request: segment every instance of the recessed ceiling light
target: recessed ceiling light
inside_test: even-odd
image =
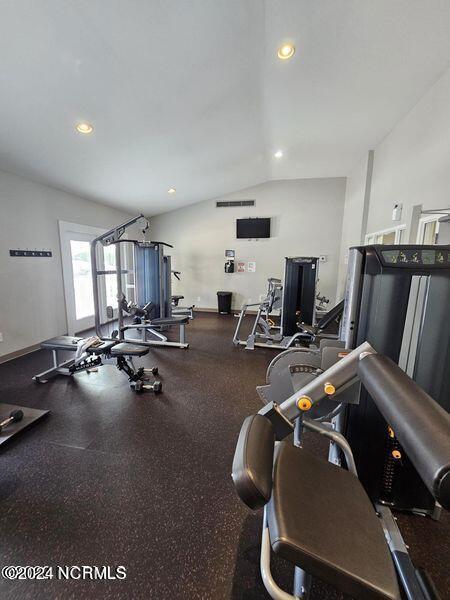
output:
[[[168,189],[168,193],[170,194],[174,194],[176,191],[176,189],[172,187]]]
[[[283,153],[282,150],[278,150],[274,153],[274,157],[278,159],[283,157]]]
[[[278,57],[282,60],[286,60],[290,58],[294,55],[295,51],[295,48],[293,44],[287,43],[279,47],[277,53]]]
[[[94,128],[93,127],[90,123],[86,122],[78,122],[76,126],[76,130],[80,133],[84,134],[88,134],[92,133]]]

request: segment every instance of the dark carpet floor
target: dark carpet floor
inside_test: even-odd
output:
[[[129,388],[126,377],[110,363],[94,374],[81,373],[74,378],[60,377],[44,385],[34,383],[30,377],[50,366],[50,353],[39,351],[0,366],[0,402],[50,409],[52,414],[8,443],[1,451],[0,496],[0,565],[125,565],[127,580],[96,581],[0,581],[1,599],[157,599],[246,599],[267,598],[258,571],[261,513],[251,514],[236,498],[230,475],[235,444],[243,418],[261,407],[254,387],[264,381],[266,368],[275,351],[260,349],[250,352],[233,346],[231,341],[235,318],[203,314],[187,327],[190,349],[158,348],[138,362],[159,367],[164,387],[163,395],[135,395]],[[400,516],[400,522],[415,561],[429,570],[443,597],[448,597],[449,583],[448,563],[450,523],[447,516],[439,523],[420,517]],[[321,582],[314,582],[313,598],[336,599],[343,597]],[[290,569],[280,563],[273,567],[282,584],[290,588]]]

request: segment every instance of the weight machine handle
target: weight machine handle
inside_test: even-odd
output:
[[[444,508],[450,511],[450,415],[389,358],[378,354],[368,354],[359,361],[358,372],[360,379],[389,425],[428,489]]]
[[[150,243],[155,244],[166,246],[170,248],[173,248],[173,245],[169,244],[165,242],[155,241],[152,240]]]

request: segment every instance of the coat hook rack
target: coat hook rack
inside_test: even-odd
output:
[[[36,249],[32,250],[26,249],[27,250],[19,249],[10,249],[8,254],[12,257],[52,257],[52,250],[40,250]]]

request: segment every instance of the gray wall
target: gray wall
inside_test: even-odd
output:
[[[391,217],[393,205],[398,202],[404,203],[401,223],[407,224],[406,240],[408,235],[413,205],[422,204],[425,209],[450,207],[450,68],[445,73],[409,113],[402,119],[385,139],[376,147],[373,172],[371,198],[367,229],[369,233],[390,227],[393,223]]]
[[[409,241],[413,205],[422,205],[426,209],[450,207],[450,70],[449,68],[413,108],[375,148],[371,181],[367,182],[367,156],[362,159],[348,176],[345,202],[343,234],[340,255],[338,295],[342,294],[344,286],[346,270],[346,257],[348,247],[364,240],[365,234],[390,228],[397,225],[406,224],[406,231],[404,240]],[[363,224],[363,215],[366,184],[370,186],[370,198],[368,209],[367,224]],[[392,210],[395,203],[403,203],[402,217],[400,221],[392,222]]]
[[[320,265],[319,278],[319,289],[334,301],[336,289],[339,248],[340,244],[345,187],[345,178],[328,178],[269,182],[231,194],[218,200],[256,199],[256,207],[228,208],[216,208],[216,200],[206,201],[154,217],[151,221],[152,237],[173,244],[173,267],[182,271],[182,282],[174,285],[174,291],[185,296],[185,302],[193,303],[202,308],[217,308],[216,291],[221,290],[233,291],[233,308],[239,308],[244,301],[258,302],[265,291],[267,277],[283,277],[284,257],[300,255],[309,256],[327,255],[328,261]],[[272,217],[272,238],[258,241],[237,240],[235,236],[235,222],[238,217]],[[235,249],[237,261],[256,261],[256,272],[224,274],[225,249]]]
[[[0,328],[4,341],[0,345],[0,356],[26,348],[53,336],[67,333],[67,328],[60,249],[58,220],[62,220],[100,227],[110,227],[128,218],[126,213],[41,185],[11,174],[0,171]],[[53,253],[53,258],[10,258],[9,249],[50,249]]]

